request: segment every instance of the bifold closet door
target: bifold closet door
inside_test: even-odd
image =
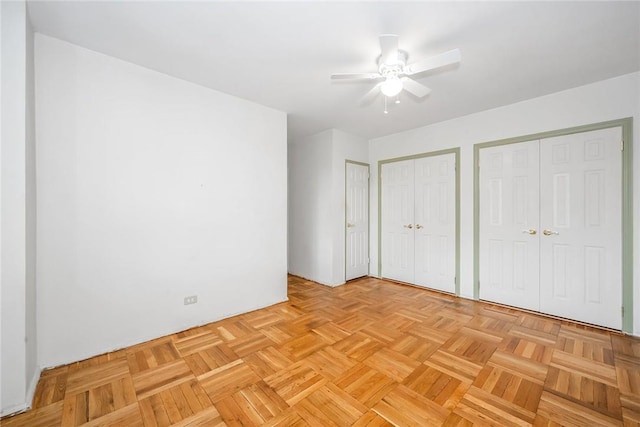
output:
[[[414,228],[415,238],[415,273],[414,284],[451,293],[455,293],[455,222],[456,218],[455,181],[455,155],[453,153],[422,158],[414,160],[415,190]]]
[[[539,176],[538,141],[532,141],[480,149],[479,165],[480,189],[480,209],[479,223],[480,229],[479,266],[480,298],[486,300],[539,311]]]
[[[622,160],[620,148],[622,139],[621,128],[618,127],[546,139],[540,142],[540,202],[541,206],[540,217],[540,262],[541,266],[540,287],[540,311],[551,314],[621,330],[622,282],[622,225],[621,218],[622,200],[621,177]]]
[[[479,160],[480,215],[479,220],[479,294],[481,299],[487,300],[617,329],[622,327],[622,183],[621,128],[611,128],[481,149]]]
[[[455,154],[451,153],[383,164],[382,169],[382,210],[381,214],[382,276],[387,278],[447,292],[455,293],[455,249],[456,193]]]
[[[414,160],[408,160],[383,164],[382,169],[382,258],[382,274],[386,278],[409,283],[414,283],[414,234],[413,230],[414,220]]]

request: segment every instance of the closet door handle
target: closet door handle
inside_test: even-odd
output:
[[[347,228],[351,228],[355,226],[355,224],[349,223],[347,223],[346,226]]]
[[[533,235],[537,234],[537,230],[533,229],[524,229],[523,228],[522,233]]]
[[[542,231],[545,236],[558,235],[559,235],[559,232],[547,229],[546,229]]]
[[[416,224],[416,229],[421,229],[425,227],[420,225],[421,224]]]
[[[413,225],[411,224],[407,224],[409,225],[403,225],[404,228],[412,229],[413,227]]]

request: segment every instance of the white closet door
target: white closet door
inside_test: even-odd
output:
[[[414,164],[413,160],[382,164],[382,246],[383,250],[382,259],[382,277],[410,283],[414,282],[414,234],[413,230],[414,220]]]
[[[369,268],[368,243],[368,207],[369,175],[368,166],[351,163],[346,163],[346,268],[345,272],[346,280],[350,280],[356,278],[368,275]]]
[[[450,154],[422,158],[415,161],[415,284],[443,291],[455,293],[455,209],[456,205],[455,194],[455,154]]]
[[[542,312],[618,329],[621,328],[622,257],[621,246],[621,156],[620,152],[621,128],[606,129],[546,139],[541,142],[541,247],[541,276],[540,287]]]
[[[532,141],[480,149],[479,162],[480,220],[479,277],[480,285],[479,294],[482,299],[539,311],[539,199],[539,182],[538,141]]]

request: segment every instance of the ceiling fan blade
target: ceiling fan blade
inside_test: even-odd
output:
[[[421,98],[427,95],[431,92],[431,89],[425,86],[420,83],[407,77],[403,77],[401,80],[403,84],[403,89],[417,97]]]
[[[365,105],[370,103],[380,92],[380,85],[383,83],[378,83],[369,91],[362,97],[360,101],[360,105]]]
[[[427,71],[451,64],[460,62],[461,56],[459,49],[455,49],[412,64],[405,67],[404,74],[411,75]]]
[[[370,79],[368,80],[376,79],[382,77],[380,74],[376,73],[335,73],[331,75],[331,80],[352,79]]]
[[[398,63],[398,36],[391,34],[384,34],[379,36],[379,38],[381,49],[381,64],[394,65]]]

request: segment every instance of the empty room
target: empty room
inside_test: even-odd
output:
[[[640,426],[640,1],[274,1],[0,0],[0,423],[3,427],[114,426]]]

